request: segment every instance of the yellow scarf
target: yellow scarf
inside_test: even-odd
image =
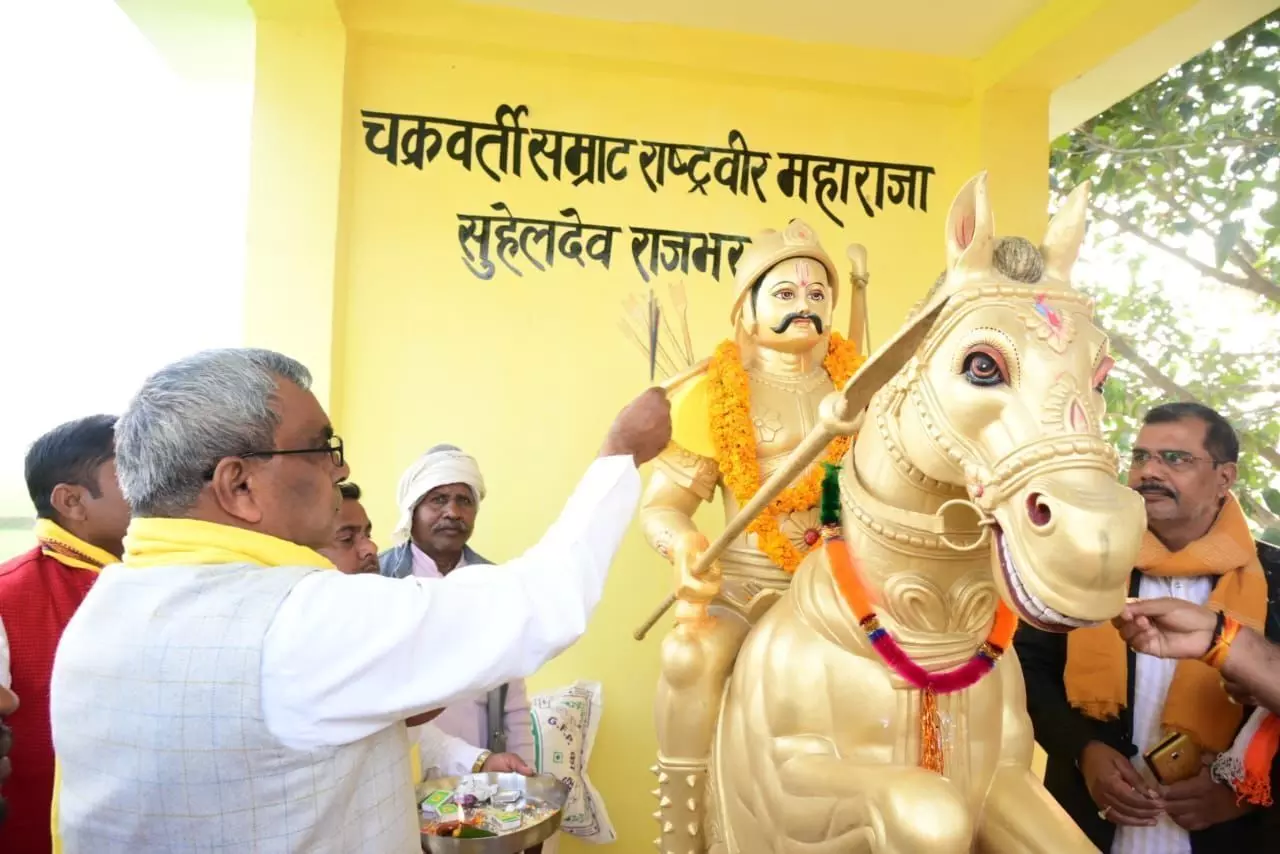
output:
[[[41,546],[43,554],[68,567],[98,572],[105,566],[120,562],[117,557],[80,539],[50,520],[42,518],[35,523],[34,532]],[[58,792],[59,770],[55,761],[55,778],[51,809],[51,819],[53,854],[62,854],[62,845],[58,830]]]
[[[124,540],[125,552],[122,563],[126,566],[136,568],[232,564],[249,564],[267,567],[296,566],[335,569],[334,564],[314,550],[268,535],[245,529],[193,519],[159,518],[144,518],[132,519]]]
[[[314,550],[268,535],[244,529],[193,519],[133,518],[124,539],[125,553],[122,562],[126,567],[139,568],[204,565],[248,564],[266,567],[295,566],[336,569],[330,561]],[[55,776],[51,812],[52,854],[63,854],[59,824],[60,764],[55,762]],[[62,532],[85,555],[90,555],[79,540]],[[63,555],[52,555],[58,560],[67,562]],[[109,564],[117,560],[110,556]]]
[[[43,554],[71,568],[82,569],[98,572],[102,567],[120,562],[118,557],[80,539],[49,519],[39,518],[34,527],[34,533],[41,546]]]
[[[1247,522],[1235,497],[1228,499],[1207,535],[1172,553],[1148,530],[1138,556],[1137,569],[1159,577],[1218,576],[1208,607],[1225,611],[1256,630],[1265,620],[1268,597],[1266,581]],[[1069,703],[1091,718],[1102,720],[1116,717],[1127,700],[1127,649],[1117,630],[1109,622],[1098,626],[1075,630],[1068,635],[1065,683]],[[1232,703],[1222,686],[1219,673],[1210,666],[1194,659],[1178,661],[1163,710],[1162,722],[1166,730],[1184,732],[1203,748],[1219,753],[1230,747],[1241,720],[1242,708]]]

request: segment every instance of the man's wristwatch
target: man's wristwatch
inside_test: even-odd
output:
[[[472,767],[471,772],[475,774],[481,773],[484,765],[492,755],[491,751],[485,750],[479,754]]]

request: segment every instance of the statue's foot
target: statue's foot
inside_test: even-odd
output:
[[[653,815],[660,825],[660,835],[655,841],[656,848],[663,854],[705,854],[706,844],[703,829],[707,775],[707,762],[676,762],[660,758],[650,770],[657,776],[658,786],[653,792],[658,801],[658,808]]]

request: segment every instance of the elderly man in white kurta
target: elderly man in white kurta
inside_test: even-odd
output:
[[[392,577],[442,578],[467,566],[483,572],[492,563],[469,545],[486,491],[484,479],[476,459],[455,445],[441,444],[429,449],[404,470],[397,488],[399,519],[392,535],[395,546],[379,555],[380,573]],[[503,684],[484,694],[462,700],[443,710],[433,723],[442,731],[495,754],[514,753],[531,766],[534,762],[534,746],[530,705],[524,680],[517,679]],[[424,729],[420,734],[423,752],[428,752],[436,734]]]
[[[262,350],[207,351],[166,367],[148,379],[117,424],[117,465],[121,486],[134,511],[122,564],[106,568],[64,633],[52,674],[51,713],[59,773],[55,830],[65,854],[142,854],[146,852],[298,852],[408,854],[420,848],[416,808],[410,780],[406,719],[532,672],[582,635],[639,498],[638,465],[653,457],[670,438],[669,408],[662,392],[651,388],[620,413],[596,458],[541,541],[507,565],[435,581],[337,573],[314,549],[327,544],[341,499],[336,485],[347,476],[343,445],[312,393],[307,369],[285,356]]]

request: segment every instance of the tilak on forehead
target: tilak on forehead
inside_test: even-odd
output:
[[[799,281],[795,283],[801,288],[805,288],[810,284],[811,268],[809,262],[804,260],[800,260],[795,263]]]

